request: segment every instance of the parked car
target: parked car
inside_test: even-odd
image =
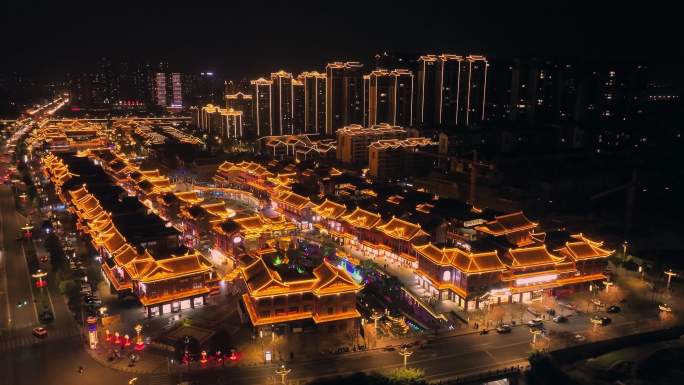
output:
[[[660,311],[667,312],[672,312],[672,309],[670,305],[665,303],[662,303],[661,305],[660,303],[658,307]]]
[[[564,323],[568,321],[568,318],[564,316],[560,315],[553,317],[553,322],[558,323]]]
[[[43,338],[47,336],[47,329],[43,327],[37,327],[32,330],[32,334],[36,337],[41,338]]]
[[[513,330],[512,329],[511,325],[507,324],[502,324],[496,328],[497,333],[502,334],[509,333]]]
[[[543,326],[543,320],[540,318],[536,318],[527,322],[528,327],[538,327]]]
[[[582,335],[580,334],[576,334],[573,336],[573,340],[577,342],[582,342],[586,340],[586,338]]]
[[[596,315],[590,318],[590,322],[593,324],[597,325],[601,325],[603,326],[608,324],[612,321],[609,317]]]
[[[616,305],[611,305],[613,306],[609,306],[606,311],[609,313],[617,313],[621,311],[621,309],[620,307]]]

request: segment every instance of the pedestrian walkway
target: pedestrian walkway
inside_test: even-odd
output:
[[[0,352],[8,351],[27,346],[59,342],[64,339],[74,337],[79,335],[79,332],[75,329],[59,329],[54,331],[49,332],[47,337],[40,338],[36,337],[31,334],[25,334],[12,338],[6,338],[0,339]]]

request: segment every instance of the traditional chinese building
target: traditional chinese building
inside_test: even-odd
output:
[[[507,268],[500,259],[496,251],[478,253],[474,253],[454,247],[439,247],[431,243],[419,246],[413,246],[418,260],[418,267],[415,271],[417,282],[420,286],[440,300],[450,300],[466,310],[470,310],[481,307],[480,298],[492,288],[497,286],[501,281],[501,275]]]
[[[233,219],[218,223],[213,226],[215,237],[214,249],[218,252],[233,258],[246,250],[262,248],[266,246],[268,241],[281,237],[294,235],[298,233],[297,225],[282,215],[266,216],[263,212],[253,216]]]
[[[269,332],[276,328],[287,332],[315,325],[329,332],[343,332],[358,328],[360,314],[356,308],[356,295],[362,286],[355,282],[347,272],[325,262],[312,269],[291,264],[281,251],[274,249],[262,249],[253,253],[240,256],[238,260],[239,279],[244,291],[242,298],[246,312],[252,325],[261,332]]]

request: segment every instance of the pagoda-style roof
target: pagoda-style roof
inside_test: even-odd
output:
[[[275,266],[265,260],[270,254],[278,252],[274,249],[258,250],[256,255],[252,256],[240,264],[243,278],[247,286],[249,295],[255,297],[290,294],[295,293],[310,292],[316,295],[327,295],[359,290],[363,287],[356,283],[347,272],[324,262],[313,270],[313,274],[305,272],[296,273],[297,269],[286,265],[283,269],[290,270],[294,269],[293,274],[286,274],[285,270],[279,272],[279,267],[285,263]]]
[[[118,250],[126,244],[126,239],[117,231],[119,230],[114,230],[107,238],[103,239],[103,245],[110,254],[114,254]]]
[[[140,281],[145,283],[173,278],[186,275],[202,273],[211,271],[212,265],[203,255],[196,250],[189,250],[183,255],[174,255],[169,258],[161,260],[155,260],[142,274],[139,278]]]
[[[292,206],[296,208],[301,209],[312,203],[309,198],[302,196],[293,192],[284,191],[274,197],[273,200],[279,203],[283,203]]]
[[[202,204],[201,207],[209,214],[216,218],[211,221],[222,221],[233,217],[236,215],[235,211],[226,207],[224,202],[218,202],[216,203],[206,204]]]
[[[234,163],[226,161],[219,166],[216,173],[225,172],[244,172],[253,175],[261,177],[268,177],[274,175],[268,171],[265,167],[258,163],[252,162],[243,161],[239,163]]]
[[[416,224],[394,217],[383,225],[375,227],[375,229],[392,238],[408,241],[424,236],[429,236],[429,234],[421,229],[420,224]]]
[[[254,216],[232,219],[246,238],[259,237],[263,233],[274,231],[285,231],[295,229],[296,225],[283,216],[279,215],[273,218],[269,218],[260,213]],[[223,224],[213,226],[215,231],[229,236],[233,232],[227,233],[223,230]]]
[[[360,228],[369,230],[379,225],[383,218],[378,214],[356,207],[354,211],[342,217],[341,219],[356,228]]]
[[[475,229],[488,234],[499,236],[525,230],[531,230],[538,226],[538,223],[532,222],[521,211],[513,213],[495,217],[495,219],[486,223],[486,224],[480,226],[476,226]]]
[[[507,255],[511,261],[511,267],[527,267],[547,265],[561,262],[565,259],[549,253],[545,245],[541,245],[539,246],[527,247],[523,248],[509,249]]]
[[[571,235],[572,241],[566,242],[564,246],[558,249],[554,250],[563,256],[566,256],[576,261],[600,258],[605,258],[613,254],[615,250],[608,250],[602,247],[604,242],[597,242],[590,239],[580,233]]]
[[[332,201],[326,198],[321,204],[312,208],[313,212],[326,219],[335,220],[342,216],[346,211],[346,206]]]
[[[198,195],[198,191],[194,190],[191,191],[181,192],[172,193],[177,198],[182,202],[186,204],[192,205],[201,203],[204,199]]]
[[[499,258],[497,251],[484,252],[480,253],[473,253],[454,247],[449,248],[443,247],[441,248],[429,242],[428,244],[419,246],[414,245],[413,248],[420,254],[424,256],[436,265],[443,266],[452,266],[463,272],[470,273],[481,273],[506,270],[506,267]]]

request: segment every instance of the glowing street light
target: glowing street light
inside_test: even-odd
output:
[[[409,351],[407,347],[404,347],[399,350],[399,353],[402,357],[403,355],[403,360],[404,368],[408,367],[407,366],[407,359],[414,353],[411,351]]]
[[[669,291],[671,283],[672,276],[677,277],[680,275],[670,269],[668,269],[668,270],[663,273],[668,277],[667,280],[667,288]]]
[[[36,286],[42,289],[45,285],[46,283],[43,279],[47,276],[47,272],[41,271],[43,270],[38,269],[33,275],[32,273],[32,277],[38,280],[36,283]]]
[[[136,338],[136,342],[135,349],[138,350],[142,350],[144,347],[143,339],[141,333],[142,329],[143,329],[142,325],[138,324],[136,324],[134,328],[137,334]]]
[[[542,333],[541,329],[535,328],[531,328],[530,331],[532,335],[532,344],[533,346],[536,345],[537,340],[537,336],[542,334],[540,333]]]
[[[281,376],[281,384],[285,385],[284,384],[286,383],[286,377],[291,371],[291,369],[287,369],[284,364],[282,364],[275,373]]]
[[[375,311],[371,314],[370,318],[374,321],[374,327],[376,331],[378,327],[378,320],[382,318],[382,317],[383,316]]]

